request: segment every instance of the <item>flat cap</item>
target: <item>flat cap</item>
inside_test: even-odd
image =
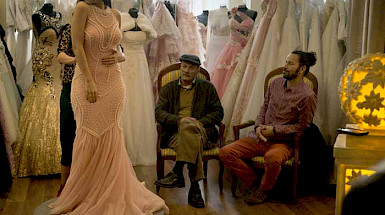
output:
[[[189,62],[196,65],[201,65],[201,63],[199,57],[195,55],[189,54],[184,54],[184,56],[183,54],[180,58],[181,63],[182,61]]]

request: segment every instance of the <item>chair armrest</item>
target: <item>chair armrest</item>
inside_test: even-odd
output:
[[[302,135],[301,133],[296,133],[293,135],[294,149],[294,163],[297,164],[299,163],[299,147]],[[294,166],[296,166],[295,164]]]
[[[255,121],[250,120],[250,121],[240,124],[233,126],[234,136],[234,141],[239,140],[239,134],[240,130],[246,128],[255,124]]]
[[[160,157],[161,153],[161,149],[160,144],[161,146],[161,140],[162,128],[160,124],[158,123],[156,123],[157,135],[157,144],[156,148],[157,152],[157,156]]]
[[[219,128],[219,146],[221,149],[224,145],[224,138],[225,128],[225,124],[221,122]]]

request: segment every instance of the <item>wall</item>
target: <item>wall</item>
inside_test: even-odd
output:
[[[6,25],[6,0],[0,0],[0,23],[3,27],[4,29]]]

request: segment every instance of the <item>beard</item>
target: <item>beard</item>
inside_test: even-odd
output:
[[[285,78],[287,80],[291,80],[297,77],[300,69],[299,67],[294,71],[296,72],[292,73],[284,69],[283,78]]]

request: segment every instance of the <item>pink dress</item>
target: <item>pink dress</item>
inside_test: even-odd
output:
[[[239,63],[221,100],[225,113],[223,121],[226,126],[226,141],[233,141],[234,137],[232,128],[233,126],[241,123],[243,112],[250,98],[251,92],[256,75],[258,72],[257,68],[265,42],[267,33],[271,25],[273,29],[277,25],[272,25],[270,24],[277,9],[277,0],[264,0],[263,2],[267,8],[261,20],[256,28],[254,37],[252,43],[249,55],[247,59],[243,59]],[[280,2],[282,5],[283,1]],[[281,7],[285,9],[287,8]]]
[[[253,29],[254,21],[244,13],[240,12],[237,12],[243,20],[241,23],[234,19],[234,13],[230,21],[230,26],[231,30],[230,35],[230,40],[229,40],[219,56],[215,64],[214,69],[211,74],[211,81],[214,85],[218,93],[219,99],[223,96],[226,88],[237,65],[241,52],[246,45],[249,37]]]
[[[83,74],[77,65],[72,84],[71,100],[77,125],[76,137],[74,142],[73,155],[73,162],[68,180],[60,196],[55,203],[51,204],[51,214],[74,214],[125,215],[150,214],[163,208],[168,212],[165,202],[159,197],[147,189],[142,183],[138,181],[125,148],[121,124],[124,99],[126,90],[119,65],[105,66],[100,62],[102,58],[110,55],[119,44],[122,38],[119,26],[110,8],[103,10],[95,6],[89,5],[88,16],[85,28],[84,48],[91,74],[97,85],[98,93],[97,102],[93,103],[88,102],[86,92]]]

